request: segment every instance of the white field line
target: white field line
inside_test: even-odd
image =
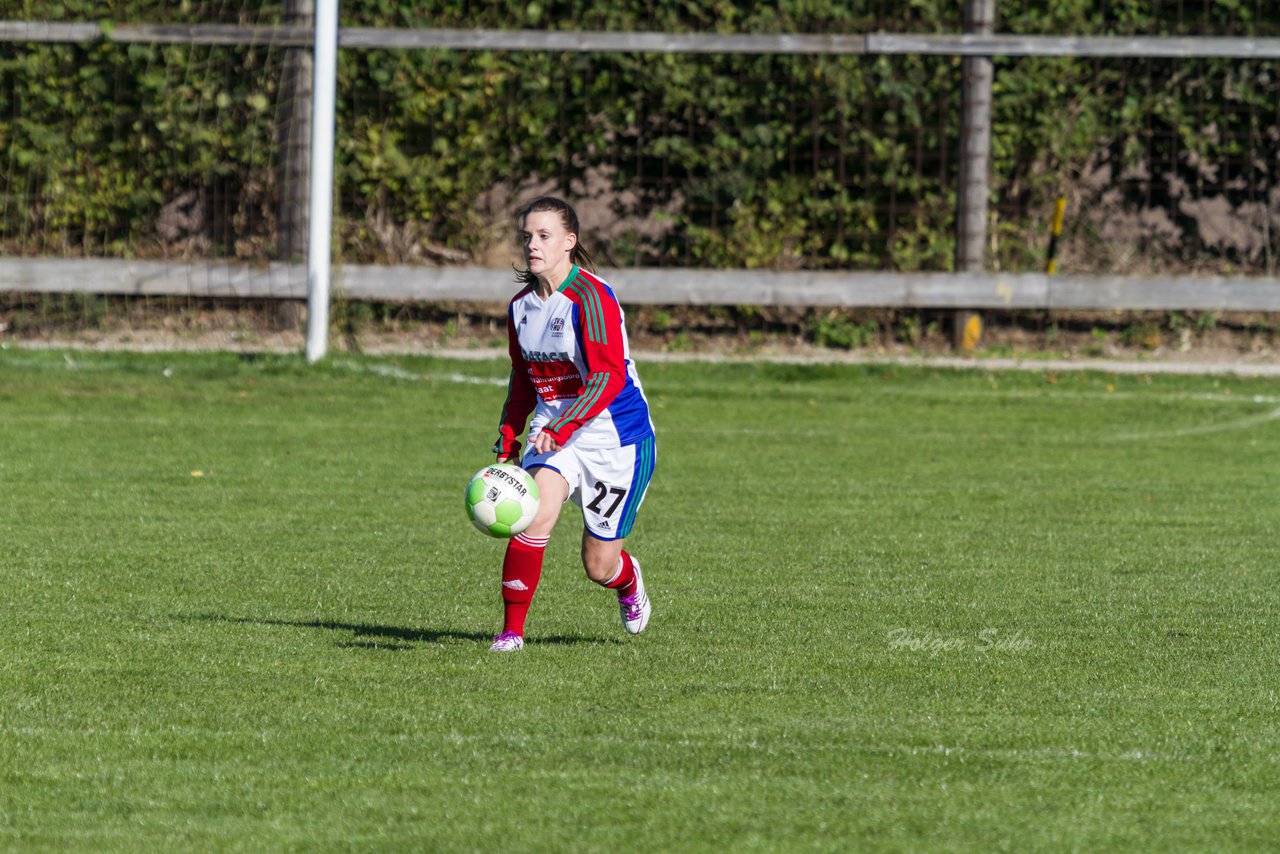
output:
[[[1074,404],[1083,401],[1102,401],[1142,403],[1175,403],[1196,402],[1242,404],[1280,404],[1280,395],[1234,394],[1227,392],[1087,391],[1075,392],[1046,387],[1038,390],[1024,389],[962,389],[958,390],[910,389],[887,386],[872,386],[858,391],[859,395],[883,397],[961,399],[995,402],[1012,399]]]
[[[1173,438],[1249,429],[1280,419],[1280,407],[1270,412],[1219,424],[1208,424],[1191,427],[1136,433],[1119,433],[1111,438],[1115,441],[1144,441],[1163,438]]]
[[[1280,361],[1207,362],[1203,361],[1096,359],[1033,359],[942,356],[917,356],[831,352],[806,353],[698,354],[636,351],[632,356],[642,367],[645,362],[672,362],[878,365],[966,370],[1046,372],[1086,372],[1124,374],[1234,375],[1244,377],[1280,377]],[[74,342],[0,341],[0,351],[43,350],[55,349],[64,350],[139,352],[219,352],[297,354],[302,350],[297,346],[224,347],[190,342],[176,342],[170,345],[154,343],[113,343],[109,345]],[[450,348],[394,349],[377,348],[366,351],[373,356],[427,356],[464,361],[506,360],[506,348],[454,349]]]
[[[343,360],[334,360],[332,364],[335,368],[354,373],[368,373],[390,378],[412,381],[420,381],[425,379],[424,375],[420,373],[406,370],[397,366],[376,363],[367,365],[356,362],[351,362]]]
[[[756,362],[804,365],[872,365],[988,371],[1057,372],[1064,373],[1089,372],[1133,375],[1156,374],[1200,375],[1236,375],[1244,377],[1280,376],[1280,363],[1160,361],[1100,359],[1079,360],[1061,359],[1032,359],[938,356],[897,356],[885,354],[770,354],[755,356],[724,356],[713,354],[640,353],[635,355],[636,362]]]
[[[455,372],[442,374],[409,371],[394,365],[372,364],[334,360],[333,367],[356,373],[368,373],[390,378],[411,381],[437,381],[461,384],[470,384],[505,387],[508,382],[508,378],[470,376]]]
[[[1280,404],[1280,395],[1233,395],[1229,393],[1151,393],[1122,391],[1118,392],[1055,393],[1049,390],[1037,391],[1012,390],[995,395],[999,397],[1071,402],[1081,400],[1131,400],[1173,402],[1196,401],[1230,403]],[[393,366],[336,361],[334,365],[343,369],[415,381],[430,380],[460,383],[490,385],[505,387],[509,381],[507,377],[479,377],[457,373],[443,374],[419,374]],[[477,361],[506,358],[506,351],[457,350],[439,353],[441,358]],[[980,391],[959,391],[940,394],[925,392],[923,396],[963,397],[989,398],[989,393]],[[734,361],[730,359],[676,358],[658,358],[653,361],[700,361],[720,363]],[[955,360],[959,365],[976,369],[991,366],[987,361]],[[898,390],[884,390],[887,395],[903,394]],[[797,361],[796,364],[822,364],[815,361]],[[638,362],[655,354],[636,357]],[[878,364],[881,362],[869,360],[864,364]],[[924,361],[909,363],[929,366]],[[1077,366],[1073,370],[1094,370]],[[1032,370],[1029,362],[1025,370]]]
[[[898,356],[886,354],[835,353],[784,354],[768,353],[741,355],[654,352],[633,352],[633,358],[641,367],[645,362],[694,363],[760,363],[810,365],[874,365],[988,371],[1061,372],[1089,372],[1133,375],[1156,374],[1201,375],[1235,375],[1243,377],[1280,377],[1280,362],[1212,362],[1100,359],[1026,359],[946,356]],[[506,359],[506,349],[440,349],[428,354],[443,358],[473,361]]]
[[[473,384],[505,387],[508,381],[507,377],[478,377],[455,372],[443,374],[415,372],[393,365],[375,363],[367,364],[338,359],[332,362],[332,367],[346,371],[371,374],[389,378],[411,381],[437,381],[462,384]],[[121,363],[108,359],[96,359],[90,363],[75,359],[69,351],[63,354],[63,364],[70,371],[97,371],[110,370],[121,367]],[[47,363],[7,356],[1,363],[27,367],[47,365]],[[157,371],[167,377],[175,376],[175,372],[168,366]]]

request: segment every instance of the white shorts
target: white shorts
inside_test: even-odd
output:
[[[571,445],[544,455],[528,450],[522,458],[522,467],[531,472],[538,468],[549,468],[561,474],[569,485],[569,498],[582,509],[586,531],[598,539],[613,540],[625,538],[630,533],[654,470],[656,459],[656,445],[652,435],[636,444],[606,449],[579,449]]]

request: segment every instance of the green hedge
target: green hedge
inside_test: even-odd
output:
[[[347,50],[340,52],[338,157],[340,250],[348,261],[400,260],[406,240],[478,255],[495,237],[510,209],[492,203],[537,185],[605,205],[610,227],[599,239],[610,262],[724,267],[945,269],[952,263],[960,60],[947,57],[664,56]],[[188,253],[250,258],[278,255],[279,111],[283,49],[99,44],[0,46],[0,151],[7,151],[0,236],[4,252],[130,256]],[[1175,198],[1180,185],[1242,205],[1266,199],[1277,187],[1277,62],[1100,60],[998,59],[992,161],[996,248],[992,262],[1010,270],[1038,267],[1051,198],[1066,191],[1086,204],[1097,168],[1110,168],[1121,204],[1165,206],[1180,232],[1160,245],[1136,245],[1132,251],[1162,252],[1170,263],[1265,267],[1268,254],[1208,244]],[[769,7],[730,2],[490,3],[344,2],[343,25],[759,32],[958,31],[958,3],[924,0],[901,3],[790,0]],[[1274,35],[1280,31],[1278,4],[1227,0],[1185,6],[1176,2],[1040,3],[1000,1],[998,31],[1026,33],[1196,33]],[[212,3],[117,2],[108,7],[114,21],[213,22],[223,13]],[[14,19],[99,20],[103,3],[22,3]],[[277,22],[281,4],[260,8],[253,23]],[[1090,240],[1083,215],[1075,239]]]

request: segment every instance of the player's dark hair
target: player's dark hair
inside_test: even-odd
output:
[[[572,263],[595,274],[596,270],[592,257],[583,244],[581,237],[579,219],[573,207],[563,200],[556,197],[544,196],[535,199],[522,208],[516,220],[521,226],[530,214],[541,212],[557,212],[566,231],[577,236],[578,240],[571,252],[570,259]],[[539,279],[527,269],[522,270],[516,266],[517,282],[535,287]]]

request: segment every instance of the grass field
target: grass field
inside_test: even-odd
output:
[[[1270,848],[1280,836],[1280,564],[1280,387],[1273,381],[820,366],[641,364],[659,433],[659,468],[632,541],[656,606],[646,634],[624,636],[610,595],[585,579],[577,562],[578,519],[567,513],[554,539],[522,654],[488,653],[498,622],[501,543],[480,537],[462,515],[462,486],[488,458],[506,370],[498,362],[341,358],[313,369],[285,356],[96,354],[0,350],[0,775],[0,850],[140,850],[673,851],[702,850],[1241,850]]]

